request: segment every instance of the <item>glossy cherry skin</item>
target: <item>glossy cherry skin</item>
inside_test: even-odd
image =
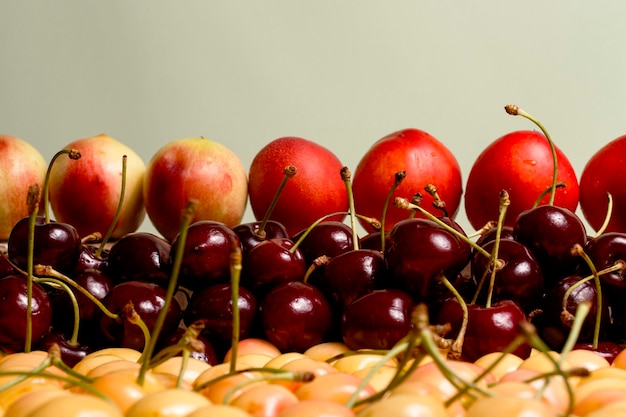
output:
[[[201,289],[217,283],[226,283],[230,281],[230,274],[231,252],[234,247],[241,247],[241,242],[233,230],[221,222],[206,220],[195,222],[188,227],[187,234],[184,246],[179,278],[180,285],[193,291]],[[175,255],[180,243],[178,234],[172,242],[171,251],[171,258]]]
[[[76,265],[75,265],[73,273],[79,273],[86,270],[98,270],[105,271],[108,267],[107,259],[109,251],[107,249],[103,250],[100,256],[96,256],[98,246],[82,243],[79,255]]]
[[[470,252],[469,245],[431,220],[413,218],[399,221],[389,233],[384,254],[389,271],[391,280],[411,294],[417,301],[428,300],[436,281],[443,275],[450,279],[454,279],[463,268],[468,264]]]
[[[0,346],[11,351],[20,351],[24,349],[26,338],[26,326],[28,302],[26,277],[19,275],[11,275],[0,279]],[[52,318],[52,310],[48,294],[42,286],[34,282],[32,286],[32,342],[34,347],[49,330]]]
[[[347,224],[339,221],[329,221],[318,224],[309,231],[299,245],[299,247],[306,261],[309,265],[318,257],[324,255],[331,258],[354,249],[352,230]],[[307,228],[291,236],[291,240],[295,242],[300,240],[307,231]]]
[[[614,265],[618,261],[626,261],[626,233],[618,232],[607,232],[588,240],[585,250],[595,268],[599,271]],[[618,271],[620,270],[600,275],[603,286],[607,289],[606,293],[613,298],[613,295],[619,297],[626,294],[626,271]],[[591,273],[588,267],[585,263],[581,269],[587,273]]]
[[[516,301],[528,313],[539,306],[542,297],[545,289],[543,275],[540,265],[531,251],[524,245],[517,241],[510,239],[500,239],[498,250],[498,262],[491,302],[508,299]],[[471,264],[473,278],[478,284],[484,275],[485,279],[481,289],[481,297],[479,303],[483,305],[486,299],[493,266],[490,258],[477,253],[473,258]],[[495,246],[495,239],[487,242],[482,247],[491,254]]]
[[[125,311],[126,306],[131,302],[137,313],[146,324],[149,330],[152,331],[154,324],[159,313],[165,304],[166,290],[157,284],[145,281],[126,281],[113,286],[103,301],[104,306],[112,312],[120,315],[120,320],[115,320],[101,313],[99,321],[99,327],[106,339],[111,343],[117,346],[130,348],[142,351],[145,344],[145,338],[139,326],[128,321]],[[171,303],[164,322],[160,337],[166,338],[176,331],[182,318],[182,311],[179,302],[174,298]]]
[[[562,277],[574,272],[581,262],[581,258],[571,252],[575,244],[584,247],[587,240],[587,234],[584,225],[578,216],[567,208],[550,205],[543,205],[521,212],[514,225],[514,238],[528,247],[533,253],[539,262],[543,271],[545,283],[548,288]]]
[[[76,344],[72,343],[66,334],[62,332],[52,332],[44,335],[39,348],[42,350],[47,351],[54,345],[58,346],[61,354],[61,358],[66,365],[72,367],[89,354],[97,350],[97,348],[90,345],[77,342]]]
[[[171,272],[170,253],[170,243],[155,234],[144,232],[134,232],[123,236],[111,246],[107,259],[107,272],[116,282],[135,281],[139,280],[156,283],[167,288]]]
[[[613,200],[613,210],[607,226],[605,232],[626,232],[626,189],[623,182],[624,175],[626,171],[626,163],[623,156],[626,152],[626,135],[622,135],[601,147],[589,159],[584,167],[580,177],[580,208],[585,218],[594,230],[598,230],[604,222],[607,215],[608,205],[607,193],[610,193]]]
[[[482,234],[480,236],[476,241],[476,244],[481,245],[481,246],[485,244],[490,241],[495,240],[497,232],[497,227],[493,227],[488,230]],[[502,226],[500,233],[500,239],[514,239],[513,226]]]
[[[289,238],[289,235],[285,227],[279,222],[272,220],[268,220],[264,228],[264,233],[262,237],[258,233],[262,224],[262,221],[258,221],[243,223],[233,227],[232,229],[238,237],[241,243],[243,253],[248,251],[262,241],[272,238]]]
[[[363,236],[359,240],[359,247],[363,249],[370,249],[377,250],[382,252],[383,248],[381,233],[383,233],[379,231],[372,231]]]
[[[511,300],[502,300],[487,307],[475,304],[468,304],[468,324],[462,348],[461,359],[473,362],[483,355],[494,352],[502,352],[519,334],[519,326],[522,321],[527,321],[527,316],[519,305]],[[447,337],[456,337],[461,326],[462,318],[462,310],[457,298],[450,298],[442,305],[438,315],[433,322],[439,324],[451,323],[452,330]],[[524,343],[512,352],[522,358],[527,358],[531,352],[530,346]]]
[[[194,292],[184,313],[184,321],[188,326],[197,321],[202,321],[205,327],[203,332],[211,340],[217,338],[221,342],[231,342],[233,332],[233,317],[232,284],[215,284],[201,290]],[[253,293],[243,287],[239,287],[238,300],[238,305],[240,319],[239,328],[239,338],[244,339],[252,336],[258,317],[258,309],[257,300]]]
[[[592,343],[579,343],[575,344],[573,349],[584,349],[591,350],[603,357],[611,364],[617,356],[623,349],[623,347],[612,341],[602,340],[598,342],[596,347],[594,348]]]
[[[583,302],[589,302],[591,306],[588,314],[583,323],[578,340],[580,342],[588,342],[592,340],[594,332],[598,310],[596,285],[593,280],[581,281],[585,278],[577,273],[562,278],[546,292],[541,308],[543,312],[538,317],[540,331],[546,342],[555,349],[560,349],[571,331],[571,321],[564,320],[563,311],[564,306],[570,319],[573,319],[579,304]],[[602,310],[602,320],[600,330],[600,335],[606,335],[608,331],[609,319],[608,301],[604,298]],[[577,285],[575,289],[572,289],[564,305],[563,300],[566,294],[573,285]]]
[[[36,221],[34,235],[34,264],[50,265],[56,270],[67,274],[73,270],[77,262],[81,247],[80,237],[76,229],[70,224],[52,221],[46,224],[44,217],[39,216]],[[7,243],[9,259],[20,268],[25,269],[28,252],[28,218],[23,218],[13,227]]]
[[[520,213],[531,208],[537,199],[552,182],[554,165],[551,151],[548,140],[541,132],[533,130],[520,130],[505,134],[486,147],[476,159],[469,172],[465,186],[464,199],[466,216],[474,229],[481,229],[488,221],[497,221],[499,213],[499,193],[505,189],[511,198],[504,221],[505,225],[512,226]],[[565,183],[565,187],[557,188],[555,196],[555,205],[575,211],[578,205],[579,189],[575,171],[565,154],[557,147],[557,182]],[[549,196],[545,196],[539,204],[547,204]]]
[[[368,249],[360,249],[346,252],[331,258],[324,268],[320,280],[320,286],[333,306],[342,311],[344,307],[360,297],[374,290],[383,288],[388,285],[389,277],[385,260],[383,255],[380,251]]]
[[[345,307],[341,322],[341,330],[343,341],[351,350],[364,349],[390,349],[409,332],[411,325],[411,314],[415,304],[413,298],[407,293],[401,290],[388,288],[373,291],[357,299]]]
[[[294,243],[292,240],[283,238],[276,238],[267,240],[258,244],[249,252],[243,256],[242,275],[242,279],[241,284],[252,291],[257,298],[261,298],[270,290],[280,284],[293,281],[302,281],[306,273],[307,265],[304,257],[299,248],[294,248]]]
[[[284,352],[292,351],[303,352],[313,346],[326,341],[332,328],[333,317],[330,305],[320,290],[309,284],[299,281],[282,283],[271,290],[264,299],[261,305],[261,319],[266,338],[280,350]]]
[[[192,350],[190,353],[190,357],[200,360],[213,366],[219,364],[219,357],[212,343],[201,334],[195,338],[197,342],[202,349],[199,351]],[[179,327],[171,336],[162,340],[159,344],[159,349],[163,349],[171,346],[179,342],[185,333],[186,328]]]

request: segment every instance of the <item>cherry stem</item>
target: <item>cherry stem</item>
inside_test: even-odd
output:
[[[232,327],[231,350],[230,373],[234,373],[236,370],[236,364],[238,353],[238,349],[240,334],[240,320],[239,297],[239,290],[240,278],[242,267],[242,250],[238,243],[233,243],[230,254],[230,267],[232,311]]]
[[[62,149],[55,154],[48,165],[44,185],[44,215],[45,223],[50,223],[49,204],[49,186],[52,168],[54,164],[59,157],[63,155],[68,155],[69,158],[73,160],[77,160],[81,157],[81,153],[75,149]]]
[[[561,355],[559,362],[561,365],[567,354],[571,351],[578,340],[585,319],[588,315],[591,309],[591,301],[582,301],[577,305],[576,312],[568,337],[560,353]],[[597,348],[597,344],[594,348]]]
[[[67,294],[70,299],[70,302],[73,308],[73,328],[72,332],[71,337],[68,343],[73,346],[78,346],[78,338],[80,323],[80,311],[79,307],[78,302],[75,295],[71,290],[69,286],[63,282],[57,279],[49,277],[42,277],[40,278],[34,278],[35,282],[42,284],[46,284],[51,286],[55,288],[59,287]]]
[[[466,332],[469,320],[469,311],[466,303],[462,296],[450,281],[443,275],[439,278],[446,288],[452,293],[459,303],[462,310],[462,323],[456,338],[450,349],[449,356],[457,360],[461,354],[464,341],[464,337]]]
[[[127,155],[123,155],[122,160],[122,177],[120,195],[115,215],[112,222],[102,240],[95,254],[95,258],[100,258],[104,249],[106,244],[110,238],[115,228],[120,217],[125,197],[126,184],[127,170]]]
[[[179,243],[177,247],[174,255],[170,277],[163,305],[155,321],[150,342],[146,345],[142,355],[144,359],[140,369],[137,381],[138,385],[143,386],[145,375],[150,365],[151,358],[155,348],[158,337],[163,326],[178,285],[178,278],[180,271],[184,252],[185,242],[187,237],[188,227],[193,220],[195,208],[197,204],[197,200],[191,199],[182,210],[181,219],[180,231],[177,239]]]
[[[307,270],[303,279],[303,282],[308,282],[308,280],[312,273],[317,269],[323,266],[327,265],[331,258],[329,256],[325,255],[321,255],[313,260]]]
[[[353,249],[358,251],[359,247],[359,239],[357,234],[356,223],[355,207],[353,191],[351,185],[351,172],[348,167],[344,166],[340,171],[341,177],[346,187],[348,198],[349,203],[350,223],[352,232],[353,242]]]
[[[551,191],[551,187],[547,187],[543,192],[541,192],[533,204],[533,208],[537,207],[545,196]],[[556,188],[563,188],[567,185],[566,184],[562,182],[560,182],[556,184]]]
[[[436,223],[447,231],[453,234],[453,235],[467,243],[484,256],[490,258],[491,254],[475,242],[462,233],[444,222],[440,219],[418,205],[409,202],[406,198],[396,197],[394,200],[394,206],[407,210],[417,210],[428,219]]]
[[[582,257],[590,269],[594,280],[596,292],[596,313],[594,331],[592,345],[593,350],[597,348],[599,340],[599,336],[602,318],[603,298],[600,278],[594,264],[580,244],[575,244],[572,250],[572,254]]]
[[[31,349],[32,345],[32,312],[33,296],[32,292],[33,278],[34,248],[34,235],[37,218],[40,199],[40,189],[38,184],[34,184],[29,187],[26,203],[29,211],[28,226],[27,259],[26,273],[27,295],[26,322],[26,330],[24,351],[28,353]]]
[[[613,209],[613,199],[612,194],[607,192],[607,201],[608,199],[607,213],[606,215],[603,223],[597,231],[594,236],[596,238],[602,234],[606,229],[607,228],[612,215]]]
[[[549,206],[554,204],[556,187],[557,181],[557,171],[558,173],[556,147],[551,139],[549,134],[542,124],[535,118],[531,115],[515,105],[506,105],[505,108],[506,112],[511,115],[518,115],[523,117],[529,120],[535,124],[543,133],[548,141],[550,148],[552,156],[553,164],[553,169],[552,184],[550,190]]]
[[[313,380],[315,376],[312,372],[306,371],[289,371],[281,370],[278,372],[271,373],[268,375],[260,375],[245,380],[234,385],[225,393],[222,402],[223,405],[227,405],[231,403],[231,398],[241,389],[249,385],[261,382],[282,381],[309,382]]]
[[[426,192],[430,194],[434,199],[433,204],[434,207],[441,210],[443,212],[443,216],[445,217],[449,217],[449,215],[446,209],[446,205],[444,201],[440,198],[439,194],[438,194],[436,186],[432,184],[427,184],[424,188]]]
[[[487,308],[491,307],[493,293],[495,286],[495,280],[496,274],[500,267],[501,263],[498,258],[502,227],[503,227],[504,221],[508,207],[510,204],[509,193],[505,190],[501,190],[500,194],[499,215],[496,230],[495,240],[491,256],[491,273],[486,304]]]
[[[332,217],[339,216],[344,216],[350,213],[342,212],[335,212],[323,216],[318,219],[311,224],[300,236],[294,243],[292,247],[289,249],[289,253],[293,253],[297,250],[300,245],[312,230],[320,223]]]
[[[199,352],[203,352],[204,348],[197,339],[205,325],[200,320],[193,323],[186,328],[182,336],[177,343],[168,346],[162,349],[152,357],[150,364],[151,369],[159,365],[182,352],[184,357],[184,353]]]
[[[386,214],[390,203],[392,199],[393,194],[405,178],[406,176],[406,171],[402,170],[395,173],[394,178],[394,182],[387,195],[383,207],[381,221],[381,251],[384,252],[386,241],[386,229],[385,225],[386,221]]]
[[[293,165],[289,165],[284,168],[284,176],[260,224],[259,229],[255,232],[257,236],[261,238],[265,238],[265,228],[276,205],[284,188],[289,180],[297,173],[297,168]]]

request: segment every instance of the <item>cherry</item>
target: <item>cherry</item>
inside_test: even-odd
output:
[[[272,238],[289,238],[289,234],[282,224],[273,220],[267,220],[265,224],[261,221],[257,221],[240,224],[232,228],[235,233],[238,237],[242,245],[242,249],[244,253],[247,252],[259,243],[264,240]]]
[[[593,264],[597,270],[604,269],[610,267],[619,261],[626,261],[626,233],[620,232],[605,232],[591,239],[589,239],[585,247],[585,251]],[[600,276],[603,287],[607,289],[606,294],[613,299],[619,298],[626,293],[626,271],[623,267],[614,271],[604,274]],[[588,266],[583,266],[584,272],[589,272]]]
[[[496,226],[490,228],[479,236],[479,237],[476,241],[476,245],[482,246],[490,241],[495,240],[497,231],[498,230]],[[503,225],[501,228],[500,239],[514,239],[513,226],[511,225]]]
[[[496,269],[492,292],[489,291],[491,276],[494,266],[490,258],[476,253],[471,262],[471,270],[474,280],[478,283],[482,283],[480,293],[481,297],[477,300],[480,304],[484,304],[488,296],[492,302],[508,299],[516,301],[528,313],[537,307],[544,292],[544,280],[541,268],[533,253],[524,245],[514,240],[508,239],[499,239],[498,256],[495,267]],[[496,240],[489,240],[481,246],[490,254],[494,249]]]
[[[162,287],[155,283],[144,281],[126,281],[113,286],[103,300],[104,307],[119,317],[114,318],[102,313],[99,320],[99,327],[107,341],[117,346],[140,350],[144,349],[145,341],[144,334],[138,325],[130,322],[131,316],[128,309],[131,304],[137,314],[146,325],[149,331],[151,331],[159,313],[165,304],[166,290]],[[164,338],[175,332],[182,317],[182,311],[180,305],[176,299],[172,300],[164,322],[161,334]]]
[[[372,231],[363,236],[359,240],[359,247],[365,249],[370,249],[377,250],[382,252],[383,248],[382,240],[381,231]],[[387,231],[386,235],[389,233]]]
[[[580,264],[580,257],[571,251],[576,244],[583,246],[587,240],[587,234],[584,225],[578,216],[567,208],[550,205],[542,205],[527,210],[521,213],[516,220],[514,227],[514,238],[528,247],[534,254],[543,270],[545,282],[548,287],[556,283],[558,279],[574,272]]]
[[[0,278],[10,275],[13,275],[18,273],[18,271],[15,267],[14,265],[9,259],[6,253],[1,253],[0,256]]]
[[[146,232],[135,232],[124,235],[111,246],[107,259],[108,268],[107,272],[116,282],[135,281],[141,280],[156,283],[166,288],[170,275],[170,244],[162,238],[154,234]]]
[[[0,279],[0,346],[11,351],[23,351],[25,346],[26,338],[28,302],[27,281],[26,277],[19,275],[10,275]],[[32,282],[32,327],[31,338],[32,342],[35,346],[49,330],[52,318],[52,309],[48,295],[41,285]]]
[[[193,222],[188,228],[183,250],[179,280],[180,285],[193,291],[208,287],[213,284],[230,282],[230,255],[233,245],[241,245],[239,238],[232,229],[220,222],[207,220]],[[171,243],[171,255],[175,254],[179,245],[178,234]]]
[[[503,352],[519,335],[519,324],[523,321],[527,321],[527,316],[519,305],[511,300],[501,300],[488,307],[475,304],[468,304],[468,321],[462,346],[461,359],[473,362],[483,355],[494,352]],[[462,308],[457,298],[450,297],[441,307],[434,323],[441,324],[449,323],[452,329],[449,336],[456,337],[462,326]],[[531,349],[527,343],[523,343],[512,352],[522,358],[530,357]]]
[[[584,277],[578,274],[573,274],[562,278],[546,292],[543,302],[542,312],[538,317],[540,330],[544,340],[555,349],[560,349],[570,332],[573,319],[579,304],[583,302],[589,302],[591,307],[589,313],[584,319],[578,339],[580,343],[591,341],[594,334],[598,310],[596,286],[593,280],[584,280]],[[602,317],[601,328],[606,334],[609,316],[608,306],[605,301],[602,310]]]
[[[190,357],[200,360],[213,366],[219,364],[219,357],[212,343],[207,338],[200,334],[195,337],[195,343],[199,350],[191,350]],[[172,346],[179,342],[185,334],[187,329],[183,327],[179,327],[175,332],[168,337],[163,338],[162,342],[159,344],[159,348],[162,349]]]
[[[592,343],[576,343],[572,349],[584,349],[591,350],[595,352],[599,355],[603,357],[611,364],[617,356],[623,349],[623,347],[615,342],[606,340],[598,341],[597,347],[596,345],[595,349]]]
[[[70,224],[52,221],[46,222],[44,217],[37,215],[34,234],[34,242],[33,263],[51,266],[60,272],[69,273],[74,269],[78,259],[81,247],[80,237],[76,229]],[[19,267],[25,269],[28,252],[29,228],[29,218],[25,217],[17,222],[11,232],[7,243],[9,259]]]
[[[345,307],[341,322],[341,330],[343,341],[351,350],[364,349],[390,349],[409,332],[411,325],[411,312],[415,304],[413,299],[407,292],[397,289],[387,288],[372,291],[360,297]]]
[[[215,284],[201,290],[194,292],[184,313],[184,322],[189,325],[200,320],[204,325],[203,333],[211,340],[217,339],[222,343],[231,341],[233,332],[233,313],[232,290],[231,284]],[[254,335],[255,327],[258,316],[257,300],[253,293],[245,288],[239,287],[238,297],[239,319],[239,339],[249,338]]]
[[[260,311],[263,328],[266,338],[280,350],[284,352],[292,351],[303,352],[313,346],[326,341],[332,328],[333,317],[330,305],[321,291],[314,286],[300,281],[284,282],[273,288],[263,300]]]
[[[291,239],[283,238],[275,238],[266,240],[260,243],[243,256],[242,278],[241,285],[251,290],[257,297],[261,298],[272,288],[282,283],[293,281],[302,281],[306,273],[307,267],[303,254]]]
[[[70,367],[74,366],[89,354],[97,350],[97,348],[88,344],[76,343],[72,343],[66,334],[62,332],[52,332],[44,335],[40,344],[40,349],[47,351],[55,344],[60,350],[61,358],[66,365]]]
[[[351,227],[340,221],[331,220],[317,224],[311,229],[305,229],[292,236],[290,240],[297,241],[303,238],[302,242],[300,243],[299,247],[307,263],[310,264],[317,258],[324,255],[331,258],[346,252],[352,250],[354,246],[353,239],[353,233]],[[306,236],[302,236],[306,233]]]
[[[398,221],[389,233],[384,254],[390,274],[391,280],[410,293],[417,301],[428,300],[436,281],[445,276],[455,278],[464,267],[468,264],[470,251],[468,243],[463,241],[432,220],[419,218],[412,218]]]
[[[108,250],[103,251],[98,255],[99,248],[93,245],[85,243],[82,243],[78,259],[74,268],[73,273],[79,273],[86,270],[99,270],[103,271],[107,269],[108,265],[107,260],[108,254]]]
[[[320,280],[320,286],[333,306],[342,311],[344,307],[360,297],[374,290],[387,286],[389,280],[387,266],[383,255],[380,251],[368,249],[358,249],[343,253],[331,258],[324,268]]]

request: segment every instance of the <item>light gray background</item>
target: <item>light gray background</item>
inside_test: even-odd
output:
[[[49,160],[54,152],[76,139],[105,132],[135,149],[146,162],[165,143],[185,136],[204,136],[228,145],[248,167],[255,153],[271,139],[288,135],[302,136],[328,147],[352,170],[372,142],[393,131],[411,126],[426,130],[444,142],[457,155],[465,179],[473,161],[487,144],[507,132],[535,127],[527,120],[506,115],[502,106],[513,102],[541,119],[580,174],[588,158],[603,144],[625,133],[624,103],[626,96],[626,3],[622,0],[591,1],[575,0],[376,1],[354,0],[276,1],[44,0],[3,0],[0,6],[0,132],[29,140]],[[462,210],[457,221],[468,227]],[[147,220],[141,229],[154,230]],[[250,209],[244,220],[252,220]]]

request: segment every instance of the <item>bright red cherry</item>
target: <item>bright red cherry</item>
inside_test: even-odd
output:
[[[469,173],[464,194],[466,215],[471,225],[476,229],[483,227],[487,222],[497,220],[499,207],[499,193],[505,189],[511,198],[504,224],[511,226],[521,212],[531,208],[535,202],[552,184],[554,168],[551,149],[548,140],[540,131],[521,130],[506,134],[490,144],[477,158]],[[558,173],[556,182],[566,184],[556,189],[554,204],[575,211],[578,205],[579,187],[575,171],[569,160],[561,150],[556,147]],[[539,204],[547,204],[549,197],[548,192]]]
[[[583,215],[593,229],[598,230],[602,226],[607,214],[608,204],[607,193],[610,193],[613,200],[613,208],[611,216],[605,231],[626,232],[626,188],[623,183],[623,178],[626,173],[626,134],[610,142],[601,148],[589,159],[582,172],[580,179],[580,205]]]
[[[392,198],[397,197],[411,198],[416,192],[423,190],[427,184],[435,184],[439,195],[446,204],[446,209],[451,217],[458,211],[462,192],[462,178],[459,164],[450,150],[432,135],[421,130],[409,128],[392,133],[374,143],[360,161],[353,175],[353,192],[355,200],[355,211],[359,214],[380,219],[382,215],[385,201],[395,180],[396,173],[403,170],[407,174],[395,191]],[[395,223],[410,216],[408,211],[390,205],[386,211],[385,222],[385,229],[390,230]],[[423,206],[433,214],[440,215],[440,211],[432,206],[428,201]],[[363,227],[369,231],[373,230],[370,224],[362,222]]]

